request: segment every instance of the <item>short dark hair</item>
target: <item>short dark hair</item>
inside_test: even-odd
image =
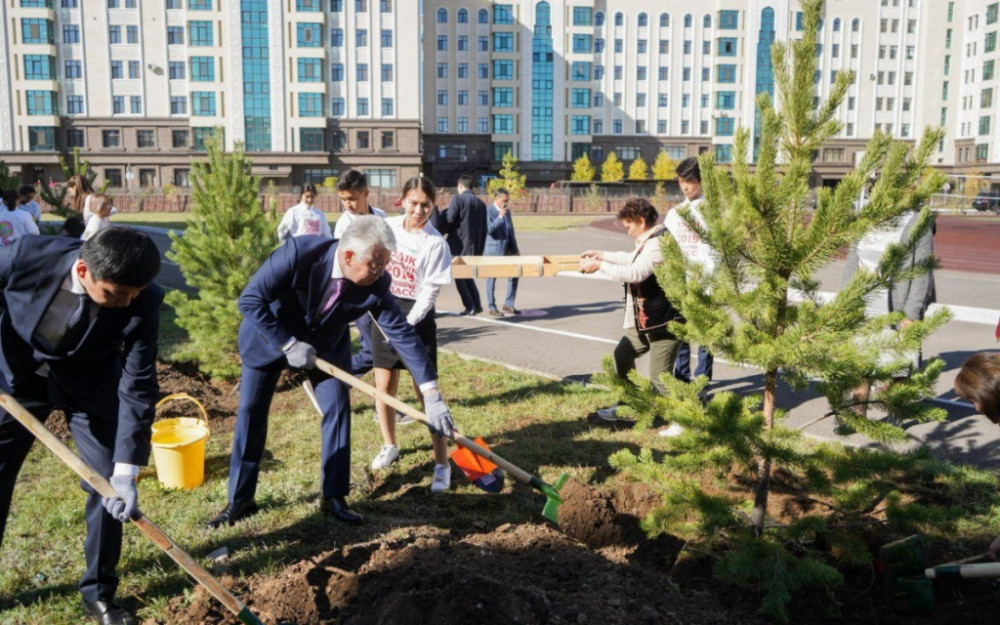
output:
[[[81,216],[77,215],[71,215],[64,220],[63,229],[66,237],[76,239],[80,239],[85,230],[85,227]]]
[[[986,417],[995,423],[1000,423],[1000,353],[980,352],[970,357],[963,363],[954,383],[954,387],[958,395],[975,403]]]
[[[315,184],[308,182],[301,185],[299,194],[300,196],[308,192],[310,192],[317,196],[317,190]]]
[[[359,171],[352,169],[344,173],[338,180],[336,189],[339,191],[364,191],[368,189],[368,183],[366,177]]]
[[[510,195],[509,191],[506,189],[501,187],[496,189],[493,194],[494,198],[498,197],[502,195],[505,195],[509,197]]]
[[[436,202],[436,188],[432,181],[426,177],[416,176],[407,180],[404,184],[401,197],[405,198],[411,190],[419,189],[425,193],[432,202]]]
[[[33,194],[37,192],[34,186],[29,184],[24,184],[19,189],[19,195],[24,196],[28,194]]]
[[[470,189],[474,188],[473,176],[464,174],[458,177],[457,184],[460,186]]]
[[[119,226],[112,226],[99,232],[82,244],[80,256],[96,280],[105,280],[114,284],[133,287],[144,287],[152,282],[159,272],[161,263],[159,251],[152,239],[145,233],[131,228]]]
[[[616,218],[621,221],[628,220],[637,222],[640,218],[644,220],[647,227],[653,226],[657,221],[659,216],[657,210],[647,199],[634,197],[628,199],[619,211]]]
[[[0,189],[0,200],[2,200],[5,206],[10,212],[17,208],[19,197],[18,193],[12,189]]]
[[[688,157],[679,163],[676,169],[676,173],[679,178],[690,179],[694,179],[701,183],[700,167],[697,157]]]

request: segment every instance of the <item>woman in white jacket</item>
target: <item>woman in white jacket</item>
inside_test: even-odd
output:
[[[401,309],[424,343],[432,362],[437,366],[437,349],[435,311],[434,306],[442,286],[451,282],[451,258],[447,244],[441,235],[429,222],[436,201],[436,189],[428,178],[413,177],[404,184],[402,195],[404,214],[386,219],[396,238],[396,248],[385,271],[392,276],[391,292],[397,297]],[[405,366],[376,325],[372,328],[372,349],[376,387],[394,397],[398,391],[399,373]],[[381,402],[376,401],[376,408],[383,437],[384,445],[372,463],[372,470],[387,468],[397,460],[398,456],[395,433],[396,419],[395,410]],[[437,493],[447,491],[450,486],[450,467],[447,454],[447,438],[432,436],[435,465],[431,491]],[[415,387],[416,394],[422,400],[421,390]]]
[[[318,235],[332,238],[331,230],[325,214],[313,205],[317,194],[315,186],[311,183],[306,183],[301,187],[300,198],[300,203],[288,209],[281,220],[277,230],[279,241],[283,242],[290,237],[305,235]]]

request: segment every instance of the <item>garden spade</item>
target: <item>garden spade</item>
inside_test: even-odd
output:
[[[188,554],[184,551],[155,524],[139,512],[130,519],[153,543],[169,556],[187,573],[203,586],[245,625],[264,625],[246,606]],[[102,496],[113,497],[117,494],[108,481],[88,465],[52,433],[26,409],[8,393],[0,391],[0,406],[16,419],[59,458]]]
[[[519,481],[535,488],[546,496],[546,503],[542,512],[543,516],[558,524],[558,507],[564,502],[559,493],[569,476],[564,472],[554,485],[545,482],[539,478],[523,470],[499,456],[487,448],[455,432],[452,437],[456,444],[489,461],[512,475]],[[335,378],[375,399],[384,403],[426,425],[429,419],[421,412],[392,396],[381,391],[324,360],[316,358],[316,367]]]

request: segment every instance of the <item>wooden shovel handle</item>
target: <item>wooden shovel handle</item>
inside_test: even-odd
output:
[[[429,425],[428,417],[423,413],[389,394],[385,393],[345,371],[322,359],[316,358],[316,367],[322,371],[352,387],[361,391],[369,396],[394,408],[398,411],[424,424]],[[455,432],[451,438],[459,445],[488,460],[499,466],[521,482],[528,484],[532,483],[533,476],[491,451]]]
[[[105,478],[88,465],[8,393],[0,391],[0,405],[58,457],[103,497],[114,497],[118,494]],[[169,556],[186,572],[202,585],[232,613],[238,615],[245,611],[246,606],[223,586],[207,571],[185,552],[157,526],[151,521],[140,514],[131,521],[163,551]]]

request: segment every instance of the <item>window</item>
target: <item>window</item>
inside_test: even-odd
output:
[[[215,66],[213,57],[197,56],[190,57],[191,71],[191,80],[198,82],[210,82],[215,80]],[[302,61],[300,59],[300,67]]]
[[[67,114],[71,115],[78,114],[83,114],[83,97],[79,95],[71,95],[67,97]]]
[[[110,25],[109,28],[109,43],[113,44],[117,44],[121,43],[121,27],[118,25]]]
[[[617,38],[614,43],[615,50],[615,53],[622,53],[624,47],[623,43],[623,39]]]
[[[447,35],[439,35],[437,38],[437,51],[446,51],[448,48],[448,39]]]
[[[573,8],[573,26],[588,26],[592,24],[592,8],[590,7],[577,6]]]
[[[594,53],[597,54],[603,53],[605,49],[605,40],[602,38],[594,38]]]
[[[50,20],[34,18],[22,18],[22,43],[54,44],[54,35],[53,22]],[[77,38],[71,43],[77,43],[79,39],[78,25],[76,28]]]
[[[212,21],[189,21],[188,38],[191,46],[212,46],[214,41],[212,26]]]
[[[719,12],[719,29],[734,30],[738,28],[738,16],[739,12],[735,10],[724,10]]]
[[[75,128],[70,128],[66,130],[67,147],[71,148],[80,147],[80,148],[85,147],[85,135],[83,129]],[[29,128],[29,132],[33,129]]]
[[[319,0],[296,0],[296,10],[299,12],[318,12],[323,11]]]
[[[479,63],[477,66],[477,72],[478,78],[483,79],[489,79],[489,63]]]
[[[489,24],[489,12],[485,9],[480,9],[477,14],[477,22],[480,24]]]
[[[142,96],[130,96],[130,112],[133,114],[142,114]]]
[[[55,57],[48,55],[28,54],[24,56],[24,70],[25,78],[29,80],[56,80],[55,63]]]
[[[439,8],[436,13],[436,22],[440,24],[446,24],[448,20],[448,16],[446,8]]]
[[[514,23],[513,5],[507,4],[495,4],[493,7],[493,20],[494,24],[504,24],[508,25]]]
[[[496,80],[513,80],[513,60],[495,60],[493,63],[493,78]]]
[[[172,115],[187,115],[187,98],[184,96],[170,96],[170,110]]]
[[[384,116],[390,116],[394,115],[394,100],[391,98],[382,98],[381,103],[381,114]]]
[[[63,43],[70,44],[79,43],[80,40],[79,35],[79,25],[63,25]]]
[[[995,60],[991,60],[983,62],[982,75],[982,80],[988,80],[992,79],[994,75],[995,65]]]
[[[720,38],[718,41],[717,54],[720,56],[736,56],[737,50],[737,38]]]
[[[121,61],[111,61],[111,79],[123,79],[123,67]]]
[[[212,10],[212,0],[188,0],[188,10]]]
[[[594,80],[600,80],[604,78],[605,73],[603,65],[595,65],[594,68],[594,75],[593,73]]]
[[[643,66],[639,66],[637,69],[637,80],[641,81],[646,80],[647,76],[647,67]]]
[[[181,0],[166,0],[166,9],[170,10],[173,9],[181,9],[183,8]]]
[[[574,108],[590,108],[591,104],[591,89],[571,89],[571,106]]]
[[[513,88],[507,87],[493,88],[493,107],[512,107],[514,104],[514,95]]]
[[[492,116],[493,118],[493,134],[513,134],[514,130],[513,126],[514,116],[509,114],[497,114]]]
[[[717,65],[717,82],[724,83],[734,83],[736,80],[736,65]]]
[[[624,18],[623,13],[619,12],[615,14],[614,18],[614,22],[615,26],[622,26],[624,21]]]
[[[359,82],[366,82],[369,80],[368,63],[359,63],[356,68],[356,80]]]
[[[669,67],[659,67],[658,70],[658,79],[661,81],[665,81],[669,79]]]
[[[733,136],[734,130],[734,119],[727,117],[721,117],[716,119],[716,125],[715,134],[718,136]]]
[[[321,47],[322,43],[321,34],[321,24],[317,23],[299,23],[297,27],[297,43],[298,47]]]
[[[368,29],[356,29],[356,47],[361,48],[368,47]]]
[[[457,51],[468,51],[468,37],[463,35],[457,37]]]
[[[191,108],[193,116],[216,116],[215,92],[209,92],[195,91],[191,93]]]
[[[618,146],[615,150],[616,153],[621,160],[632,161],[641,156],[641,147],[633,145],[625,145],[623,146]]]
[[[321,59],[313,58],[300,58],[298,61],[298,78],[299,82],[322,82],[322,76]]]
[[[464,79],[468,78],[468,63],[459,63],[457,66],[457,75],[456,73],[457,78]]]
[[[53,8],[52,0],[20,0],[20,6],[24,8]],[[109,7],[111,9],[110,2],[114,0],[109,0]]]
[[[344,33],[343,29],[339,28],[331,28],[330,35],[331,38],[330,43],[331,47],[339,48],[344,46]]]
[[[992,52],[996,50],[997,35],[996,31],[994,31],[986,34],[984,44],[984,52]]]
[[[185,168],[186,169],[175,169],[173,179],[175,187],[191,187],[190,178],[190,170]]]
[[[636,103],[637,107],[645,107],[646,105],[647,94],[643,93],[636,93]]]
[[[189,131],[185,129],[186,130],[172,130],[171,135],[171,143],[173,148],[184,148],[188,147],[189,141]]]
[[[622,134],[623,130],[623,123],[621,119],[614,119],[613,122],[613,134]]]
[[[355,0],[355,11],[359,13],[367,12],[367,0]]]
[[[468,12],[465,8],[460,8],[456,15],[456,23],[468,23]]]
[[[735,107],[736,92],[732,91],[721,91],[716,93],[716,103],[715,105],[717,109],[726,110],[733,110]]]
[[[299,146],[302,151],[307,152],[325,151],[325,133],[323,128],[300,128],[299,133]]]
[[[392,82],[394,79],[393,65],[384,63],[381,66],[381,80],[384,82]]]
[[[437,68],[437,78],[448,78],[448,63],[438,63]]]
[[[657,106],[661,108],[667,107],[668,105],[669,98],[668,94],[663,93],[658,95],[657,100]]]
[[[156,146],[155,138],[155,131],[151,129],[140,129],[136,131],[137,147],[142,148],[151,148]]]
[[[331,82],[343,82],[345,72],[344,65],[340,63],[332,63],[331,66]]]
[[[986,24],[989,25],[998,22],[998,8],[1000,8],[1000,3],[993,3],[987,6],[986,17]]]
[[[501,33],[493,33],[493,48],[494,52],[514,52],[514,33],[506,32]],[[575,42],[576,38],[582,35],[574,35],[574,52],[576,43]],[[588,47],[587,51],[589,52],[589,36],[584,36],[588,38]]]
[[[479,90],[477,93],[477,102],[479,106],[489,106],[489,91],[485,90]]]
[[[588,116],[572,116],[570,122],[570,133],[576,135],[582,135],[590,134],[590,124],[591,118]]]
[[[980,100],[980,108],[989,108],[992,104],[993,88],[986,88],[981,91]]]
[[[440,106],[446,106],[448,103],[448,90],[437,90],[437,104]]]
[[[56,128],[50,127],[28,126],[29,151],[53,151],[57,149],[55,138],[56,136]]]
[[[369,104],[369,99],[366,97],[362,98],[358,98],[357,105],[357,116],[366,116],[370,115]],[[357,147],[361,147],[360,145]]]
[[[482,52],[488,52],[489,48],[489,38],[486,36],[477,36],[477,51]]]
[[[168,45],[184,45],[184,31],[183,27],[177,26],[167,26],[167,41]]]
[[[117,168],[107,168],[103,170],[103,175],[110,188],[122,188],[122,176],[121,169]]]
[[[343,97],[333,97],[331,99],[332,109],[331,113],[332,117],[344,117],[346,109],[345,100]]]
[[[324,116],[324,109],[322,99],[322,94],[318,93],[299,93],[299,103],[298,112],[300,117],[320,117]]]
[[[983,135],[988,135],[990,132],[991,120],[991,116],[986,115],[984,116],[980,116],[979,120],[978,129],[978,134],[982,136]]]
[[[361,171],[365,176],[369,184],[369,188],[378,188],[393,189],[397,187],[397,173],[395,169],[365,169]]]
[[[393,48],[393,31],[389,29],[381,29],[381,48]]]
[[[648,47],[648,41],[644,39],[640,39],[637,43],[637,51],[639,54],[643,54],[647,53]]]
[[[126,27],[126,42],[130,44],[138,44],[138,27],[134,25],[130,25]]]
[[[220,135],[216,138],[216,130],[212,127],[195,127],[192,129],[193,133],[193,149],[200,151],[205,151],[205,141],[214,138],[223,141],[224,139],[220,130]]]
[[[102,144],[104,148],[119,147],[120,145],[120,131],[116,129],[107,129],[102,131]]]
[[[29,90],[26,92],[27,112],[28,115],[58,115],[57,93],[53,91],[35,90]]]
[[[392,131],[381,131],[380,136],[380,141],[381,149],[386,150],[390,150],[395,149],[394,132]],[[467,130],[467,119],[466,122],[466,132]]]
[[[448,117],[438,117],[437,124],[437,133],[448,133]]]
[[[989,144],[976,144],[976,161],[984,161],[988,159],[989,153]]]
[[[732,145],[715,145],[715,158],[718,163],[728,163],[732,161]]]

